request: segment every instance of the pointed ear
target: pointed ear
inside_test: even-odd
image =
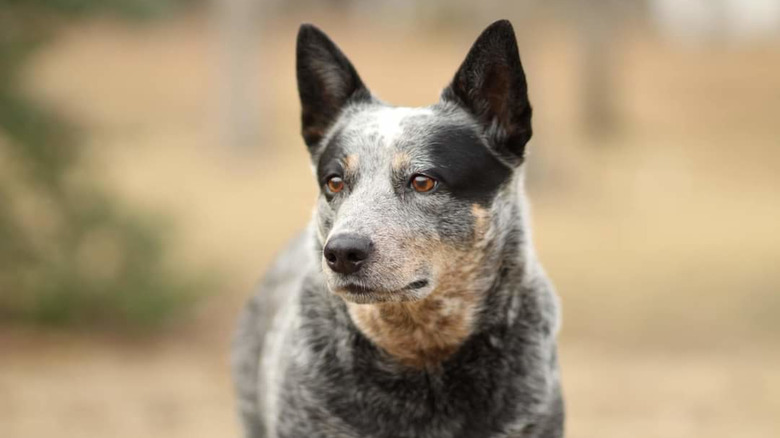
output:
[[[311,149],[316,146],[336,119],[342,109],[348,102],[358,100],[369,100],[371,95],[361,80],[352,64],[326,34],[311,24],[302,24],[299,30],[297,40],[296,66],[298,87],[302,108],[302,134],[306,144]]]
[[[532,110],[528,98],[526,81],[519,55],[515,35],[511,23],[505,19],[491,24],[477,39],[450,85],[442,92],[442,100],[457,103],[470,112],[480,123],[488,139],[497,152],[512,162],[520,164],[524,156],[525,146],[532,134],[531,121]]]

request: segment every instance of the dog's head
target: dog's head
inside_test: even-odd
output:
[[[467,288],[476,279],[489,251],[496,207],[502,194],[512,191],[514,175],[522,163],[526,144],[531,136],[531,108],[513,29],[508,21],[498,21],[486,29],[477,40],[438,103],[424,108],[393,107],[373,97],[348,59],[324,33],[309,24],[301,26],[297,42],[297,78],[302,107],[302,130],[321,189],[316,212],[322,267],[330,290],[355,303],[420,300],[444,284]]]

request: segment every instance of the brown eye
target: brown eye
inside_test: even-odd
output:
[[[418,174],[412,177],[411,184],[412,188],[416,191],[422,193],[429,192],[436,187],[437,181],[427,176]]]
[[[338,193],[344,189],[344,183],[341,177],[337,176],[333,176],[328,180],[326,184],[328,189],[331,193]]]

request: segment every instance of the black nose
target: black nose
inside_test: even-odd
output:
[[[323,253],[329,267],[335,272],[342,274],[351,274],[357,272],[370,255],[372,248],[372,243],[369,238],[351,234],[342,234],[331,237],[324,248]]]

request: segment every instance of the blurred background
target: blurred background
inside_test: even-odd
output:
[[[480,31],[496,18],[508,18],[514,23],[535,109],[535,136],[530,145],[528,184],[536,247],[563,300],[564,321],[560,344],[570,437],[775,437],[780,431],[780,0],[411,1],[290,0],[4,0],[0,2],[0,437],[185,437],[238,436],[228,365],[229,340],[237,313],[276,251],[309,220],[317,190],[299,132],[299,112],[294,71],[294,38],[300,22],[313,22],[329,33],[353,61],[369,87],[382,98],[399,105],[428,105],[436,100]]]

